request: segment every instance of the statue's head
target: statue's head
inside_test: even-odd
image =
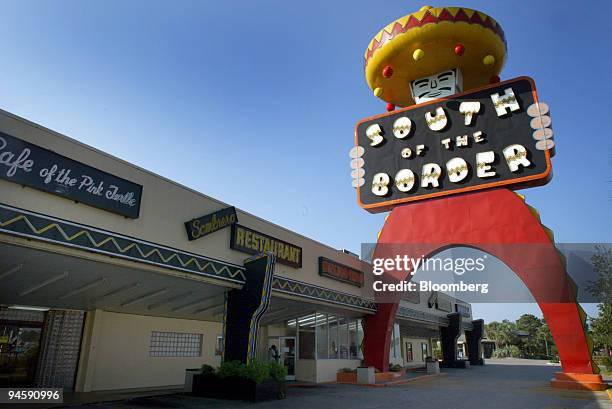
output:
[[[376,96],[395,106],[404,107],[474,89],[498,81],[506,56],[506,44],[503,31],[498,23],[486,14],[470,9],[454,7],[433,8],[425,5],[419,11],[403,17],[393,22],[378,33],[370,43],[365,54],[365,71],[367,83]]]

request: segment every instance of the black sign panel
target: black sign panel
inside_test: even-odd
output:
[[[319,275],[323,276],[354,285],[359,287],[363,287],[363,272],[348,266],[339,263],[333,260],[323,257],[319,257]]]
[[[237,224],[233,224],[232,229],[230,245],[231,248],[248,254],[259,254],[270,251],[276,255],[276,262],[296,268],[302,268],[302,248],[251,229]]]
[[[139,213],[142,190],[142,186],[84,164],[4,133],[0,133],[0,178],[61,196],[134,219],[139,217]]]
[[[551,177],[550,150],[542,150],[542,144],[553,142],[535,140],[537,118],[532,117],[535,106],[527,113],[528,108],[538,101],[534,82],[525,76],[516,79],[492,85],[482,89],[424,103],[366,119],[357,124],[355,132],[355,144],[363,149],[352,162],[353,176],[364,179],[357,189],[359,205],[371,212],[387,211],[395,205],[417,200],[500,186],[519,188],[546,184]],[[465,114],[467,103],[479,103],[478,112],[474,112],[467,126]],[[550,129],[538,131],[547,137]],[[545,117],[540,128],[548,126]],[[403,123],[403,129],[397,125]],[[380,137],[376,136],[378,128]]]
[[[185,222],[185,226],[187,231],[188,239],[192,241],[205,236],[238,222],[236,211],[234,207],[228,207],[195,219]]]

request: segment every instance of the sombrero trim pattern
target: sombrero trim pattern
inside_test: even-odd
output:
[[[397,36],[407,32],[411,29],[419,28],[428,24],[435,24],[447,22],[454,23],[463,22],[469,24],[476,24],[488,29],[495,33],[502,41],[506,45],[505,35],[502,28],[494,19],[483,13],[471,9],[455,7],[444,7],[440,8],[432,8],[414,13],[403,17],[390,24],[379,32],[370,43],[365,54],[365,66],[377,50]]]

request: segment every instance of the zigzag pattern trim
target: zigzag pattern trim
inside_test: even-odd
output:
[[[367,299],[350,294],[336,291],[281,277],[274,277],[272,284],[273,290],[290,294],[319,300],[332,303],[339,304],[371,311],[376,311],[376,304],[373,300]]]
[[[244,268],[158,245],[109,232],[61,220],[0,204],[0,232],[4,232],[9,234],[28,237],[114,256],[184,271],[193,272],[221,279],[242,283],[246,280]]]
[[[506,44],[505,34],[501,27],[494,19],[487,15],[472,9],[452,7],[441,7],[417,12],[399,19],[386,27],[378,33],[370,43],[365,53],[365,66],[376,51],[395,37],[408,31],[413,28],[418,28],[428,24],[436,24],[445,22],[454,23],[462,22],[469,24],[475,24],[490,30],[494,33]]]

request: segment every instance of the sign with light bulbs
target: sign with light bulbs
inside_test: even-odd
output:
[[[473,91],[423,103],[362,120],[355,127],[355,147],[350,151],[353,182],[360,206],[372,212],[386,211],[395,205],[424,199],[501,186],[517,189],[546,184],[551,176],[551,156],[554,152],[551,123],[547,105],[539,102],[533,80],[527,77],[520,77]]]

